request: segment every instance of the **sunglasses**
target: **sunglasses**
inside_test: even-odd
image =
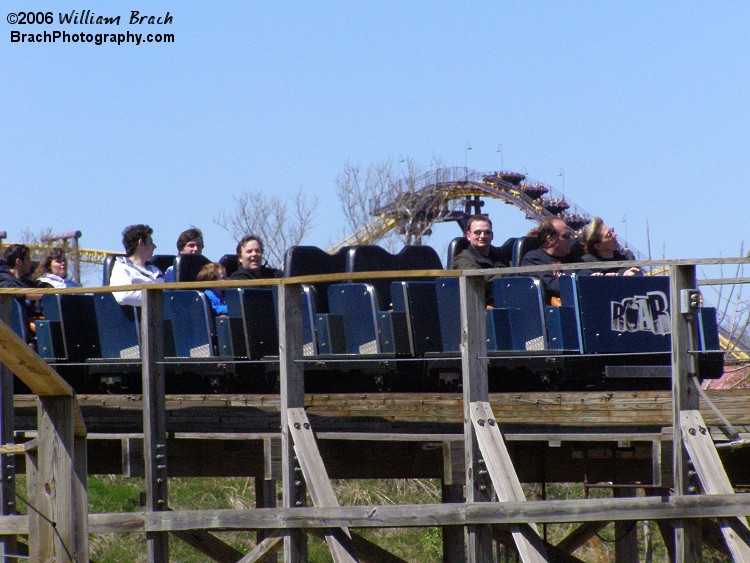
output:
[[[605,239],[609,239],[613,238],[615,234],[615,230],[614,228],[610,228],[610,230],[605,234],[603,238]]]
[[[558,237],[559,238],[566,240],[571,238],[571,233],[569,232],[564,232],[566,233],[559,234]]]
[[[483,235],[489,237],[493,235],[493,231],[491,230],[474,230],[473,232],[474,236],[478,236]]]

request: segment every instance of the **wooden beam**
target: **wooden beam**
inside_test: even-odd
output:
[[[525,496],[489,403],[482,401],[471,402],[469,410],[477,441],[485,463],[486,470],[489,474],[497,496],[500,502],[522,502],[526,500]],[[524,562],[541,562],[549,560],[536,526],[533,522],[525,526],[512,526],[511,531],[518,551]]]
[[[585,522],[573,530],[562,540],[556,544],[557,549],[570,554],[574,552],[582,546],[602,529],[610,522],[604,521]]]
[[[222,563],[235,563],[243,557],[242,553],[213,535],[203,530],[193,530],[189,531],[179,531],[171,532],[179,539],[205,555],[214,561]]]
[[[350,533],[352,541],[359,557],[363,563],[406,563],[404,560],[363,537],[354,533]],[[321,538],[325,538],[325,533],[319,530],[313,529],[308,532]]]
[[[0,481],[3,485],[0,489],[0,516],[9,516],[17,513],[15,496],[14,492],[16,487],[15,472],[15,453],[24,454],[25,451],[22,444],[13,444],[15,427],[13,390],[14,386],[12,373],[6,367],[4,363],[0,363],[0,445]],[[16,536],[0,536],[0,560],[5,561],[7,556],[18,553],[18,542]],[[12,323],[11,302],[12,297],[0,295],[0,321],[9,327]],[[15,559],[9,559],[10,563],[15,563]],[[14,448],[20,447],[20,452]]]
[[[73,388],[38,355],[34,351],[31,347],[18,336],[6,322],[0,321],[0,361],[37,395],[42,396],[67,396],[71,397],[75,394]]]
[[[301,481],[296,474],[293,443],[289,426],[288,410],[294,408],[303,408],[305,400],[304,391],[304,366],[296,361],[303,357],[302,327],[300,322],[302,306],[301,297],[301,287],[297,285],[281,285],[278,290],[279,356],[280,382],[280,390],[282,481],[282,503],[284,508],[303,506],[305,502],[305,489],[297,485]],[[301,563],[307,560],[307,536],[299,531],[292,531],[284,535],[284,563]]]
[[[695,265],[675,265],[670,270],[670,303],[672,346],[672,391],[673,467],[673,483],[675,496],[687,495],[688,484],[686,451],[683,446],[680,428],[680,411],[685,410],[697,410],[699,405],[699,395],[689,381],[689,374],[694,368],[694,359],[689,355],[694,346],[691,332],[695,329],[695,312],[682,311],[681,300],[685,291],[696,289]],[[700,522],[685,520],[675,523],[675,563],[699,561],[701,556]]]
[[[583,563],[581,560],[570,554],[547,542],[543,542],[544,547],[549,556],[550,563]],[[494,539],[507,547],[515,545],[512,533],[505,527],[494,524],[491,528]]]
[[[38,418],[38,446],[31,473],[34,483],[29,487],[33,496],[30,502],[38,509],[30,513],[30,549],[31,559],[37,561],[88,560],[88,516],[85,489],[86,478],[85,449],[80,448],[83,440],[75,436],[73,423],[75,406],[73,397],[41,397]],[[83,459],[75,461],[77,453]]]
[[[706,493],[710,495],[719,494],[734,494],[734,489],[725,472],[717,451],[706,426],[699,412],[695,410],[683,410],[680,414],[680,425],[682,433],[682,438],[696,472]],[[742,517],[736,519],[732,522],[726,519],[720,519],[719,525],[728,547],[735,562],[750,563],[750,547],[747,540],[750,535],[746,518]]]
[[[462,276],[459,280],[461,327],[461,353],[463,408],[465,486],[467,502],[490,502],[492,498],[490,482],[481,472],[485,473],[474,425],[471,421],[469,404],[478,401],[488,401],[488,390],[486,349],[485,288],[484,278],[480,277],[471,278]],[[484,526],[470,526],[467,531],[467,554],[469,563],[490,563],[493,559],[493,550],[491,532]]]
[[[164,358],[163,325],[163,293],[159,291],[149,291],[144,289],[141,313],[141,343],[142,365],[144,457],[145,466],[147,511],[167,511],[168,507],[167,485],[168,481],[167,455],[166,414],[164,405],[165,393],[164,367],[161,362]],[[146,536],[149,563],[156,563],[169,560],[168,534],[152,533]]]
[[[332,528],[346,526],[353,528],[396,527],[434,527],[450,525],[494,524],[559,523],[598,521],[731,517],[750,513],[750,493],[730,495],[697,495],[681,498],[651,497],[627,499],[585,499],[537,502],[481,503],[327,507],[309,507],[270,509],[238,510],[229,509],[197,511],[184,510],[172,512],[98,516],[115,525],[121,521],[126,528],[120,531],[138,531],[136,524],[140,518],[145,518],[145,531],[169,531],[181,529],[239,529],[246,530],[262,528]],[[92,533],[112,530],[98,527]]]
[[[334,507],[339,505],[315,441],[311,426],[303,408],[288,408],[287,412],[290,433],[293,441],[293,446],[313,503],[317,507]],[[343,527],[338,532],[326,533],[326,540],[334,560],[338,562],[353,562],[358,560],[351,536],[347,528]]]
[[[265,563],[275,559],[277,552],[283,547],[284,541],[284,537],[287,532],[280,530],[272,530],[268,536],[256,545],[253,549],[235,563]]]
[[[622,520],[615,522],[615,563],[631,563],[639,560],[639,552],[637,528],[637,518],[630,521]],[[615,488],[612,495],[616,498],[628,498],[635,497],[636,490],[631,488]]]
[[[581,428],[579,440],[592,441],[602,434],[596,430],[602,427],[617,428],[624,438],[629,426],[661,428],[672,425],[672,395],[670,391],[589,391],[585,392],[537,392],[491,393],[488,398],[494,412],[503,412],[503,424],[537,424],[553,434],[561,428],[570,429]],[[444,424],[463,424],[462,396],[456,393],[326,393],[305,395],[304,402],[309,416],[367,418],[375,417],[394,422],[434,422]],[[257,412],[278,413],[280,409],[280,395],[217,394],[207,395],[187,395],[173,394],[166,397],[166,407],[173,417],[178,417],[183,410],[188,417],[190,409],[204,409],[205,415],[217,408],[234,408],[239,415],[243,409],[253,409]],[[750,389],[717,390],[706,391],[719,410],[736,426],[750,426]],[[118,412],[141,411],[142,395],[77,395],[80,408],[114,409]],[[35,408],[35,395],[14,395],[15,409]],[[712,426],[721,426],[723,422],[702,402],[700,409],[706,423]],[[510,441],[521,434],[507,433],[505,438]]]

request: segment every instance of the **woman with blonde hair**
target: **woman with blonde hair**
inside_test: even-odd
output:
[[[632,261],[634,257],[631,251],[621,248],[614,229],[605,224],[601,217],[594,217],[584,229],[582,235],[582,240],[587,252],[580,259],[585,262]],[[621,268],[598,268],[581,272],[581,274],[615,276],[629,276],[642,275],[641,269],[637,267],[623,267]]]

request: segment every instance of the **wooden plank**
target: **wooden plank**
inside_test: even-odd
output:
[[[680,413],[680,425],[682,433],[682,438],[697,474],[706,493],[710,495],[721,494],[734,494],[734,489],[725,472],[717,451],[706,426],[699,412],[695,410],[685,410]],[[734,523],[723,519],[719,523],[721,530],[734,561],[750,563],[750,547],[747,542],[750,532],[746,518],[737,518]],[[739,526],[739,533],[734,530]]]
[[[273,530],[264,540],[260,542],[249,552],[243,557],[236,562],[239,563],[264,563],[275,559],[277,552],[283,547],[284,541],[285,531],[279,530]]]
[[[464,528],[456,526],[441,527],[442,533],[443,563],[465,563],[466,558],[465,553]],[[463,486],[460,484],[449,484],[443,479],[441,490],[441,499],[443,503],[461,503],[465,501],[464,497]]]
[[[636,526],[638,521],[635,519],[631,521],[619,521],[615,522],[615,563],[631,563],[639,560],[639,550],[637,528]],[[624,498],[635,497],[636,490],[631,488],[615,488],[612,495],[616,498]]]
[[[34,497],[31,502],[37,510],[28,517],[37,521],[31,526],[37,535],[30,537],[31,558],[38,561],[74,559],[80,561],[88,560],[87,506],[85,502],[85,486],[78,482],[81,465],[76,466],[75,455],[80,446],[76,447],[73,422],[75,406],[73,397],[41,397],[38,418],[38,446],[35,473],[36,482],[33,486]]]
[[[339,505],[315,441],[311,426],[303,408],[288,408],[287,412],[290,433],[292,438],[295,452],[313,503],[317,507],[331,507]],[[326,541],[335,561],[348,562],[358,561],[354,547],[351,541],[351,536],[347,528],[342,528],[339,533],[326,533]]]
[[[179,539],[205,555],[214,561],[222,563],[235,563],[243,557],[242,553],[213,535],[203,530],[193,530],[189,531],[177,531],[172,533]]]
[[[282,503],[284,508],[303,506],[305,501],[305,493],[304,488],[296,486],[296,482],[300,481],[295,473],[294,448],[289,426],[288,409],[304,407],[304,366],[296,361],[303,357],[302,327],[300,321],[302,308],[301,295],[301,287],[294,285],[281,285],[278,290],[279,350],[281,431],[282,483]],[[307,537],[300,531],[293,531],[284,535],[284,563],[301,563],[307,560]]]
[[[0,489],[0,516],[7,516],[16,514],[16,499],[13,493],[16,487],[15,472],[15,454],[24,454],[23,445],[13,444],[15,428],[13,390],[13,374],[6,368],[4,364],[0,362],[0,445],[0,481],[3,485]],[[18,553],[18,542],[16,536],[0,536],[0,560],[4,561],[7,555]],[[8,326],[12,324],[11,301],[12,297],[0,296],[0,321]],[[14,558],[10,563],[16,563]],[[21,447],[20,453],[16,448]]]
[[[18,336],[13,331],[9,324],[0,321],[0,361],[38,396],[74,396],[74,389]]]
[[[461,328],[461,341],[460,345],[462,374],[463,408],[465,486],[467,502],[488,502],[492,500],[490,484],[480,473],[483,469],[480,463],[481,456],[474,427],[470,420],[469,405],[474,401],[488,401],[488,391],[486,347],[485,294],[485,282],[483,277],[470,278],[462,276],[459,281]],[[467,530],[467,554],[469,563],[490,563],[493,559],[492,535],[485,526],[470,526]]]
[[[406,563],[406,561],[382,548],[358,534],[351,533],[351,538],[358,555],[363,563]],[[319,530],[313,529],[308,532],[324,539],[325,534]]]
[[[168,511],[167,485],[168,481],[167,458],[166,414],[164,405],[165,395],[164,365],[160,362],[164,359],[163,326],[163,292],[142,290],[143,298],[141,312],[141,333],[144,453],[146,490],[146,510],[151,511]],[[169,560],[168,534],[151,533],[146,536],[149,563],[156,563]]]
[[[551,544],[547,542],[543,542],[544,548],[549,555],[551,563],[583,563],[581,560]],[[505,527],[497,525],[493,525],[491,528],[494,539],[506,546],[514,545],[514,538],[510,531]]]
[[[564,538],[556,544],[556,547],[563,552],[571,554],[582,546],[602,529],[607,526],[608,522],[604,521],[585,522],[573,530]]]
[[[672,425],[672,395],[670,391],[601,391],[597,392],[550,392],[492,393],[489,397],[494,412],[503,412],[503,424],[542,424],[550,430],[557,428],[587,428],[590,435],[596,427],[646,426],[659,428]],[[395,422],[418,422],[463,423],[462,396],[456,393],[380,393],[332,394],[305,394],[304,403],[309,416],[344,417],[376,417]],[[280,395],[217,394],[213,395],[167,395],[166,408],[176,417],[181,410],[224,407],[249,408],[264,412],[280,412]],[[735,426],[750,426],[750,389],[707,390],[708,396]],[[142,397],[138,395],[78,395],[78,402],[81,408],[112,409],[120,411],[138,411],[142,409]],[[14,404],[17,409],[35,407],[35,395],[14,395]],[[707,406],[701,403],[701,413],[708,425],[721,426],[721,422]]]
[[[673,485],[675,495],[686,495],[688,485],[686,452],[683,446],[680,428],[680,411],[685,410],[696,410],[699,405],[699,395],[688,379],[694,361],[688,353],[693,347],[691,340],[691,330],[695,329],[695,314],[686,317],[680,310],[681,297],[682,291],[696,288],[695,265],[678,265],[671,267],[669,278],[670,288],[672,351],[672,393],[673,397],[672,414],[673,446]],[[701,556],[700,524],[696,521],[687,521],[675,522],[675,563],[699,561]]]
[[[469,412],[479,446],[484,459],[486,470],[489,474],[497,496],[500,502],[522,502],[526,499],[493,413],[488,403],[484,401],[471,402]],[[527,530],[520,527],[510,527],[518,551],[524,562],[540,562],[549,560],[535,524],[530,522]]]

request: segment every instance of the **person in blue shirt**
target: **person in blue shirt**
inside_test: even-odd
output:
[[[215,263],[208,263],[202,267],[196,277],[196,281],[204,282],[207,281],[226,280],[227,278],[225,269],[221,264]],[[210,303],[215,315],[227,315],[227,306],[224,297],[224,289],[207,289],[203,291]]]

